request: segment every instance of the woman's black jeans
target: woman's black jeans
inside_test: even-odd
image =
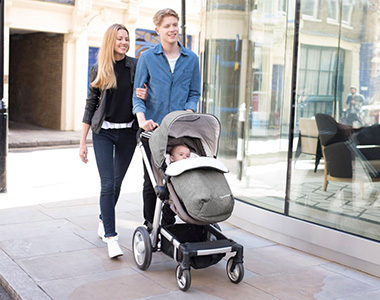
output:
[[[129,128],[124,129],[101,129],[99,134],[93,133],[92,137],[94,150],[101,183],[100,200],[100,218],[103,222],[105,231],[105,237],[117,236],[115,228],[115,209],[119,196],[122,182],[132,159],[136,146],[136,136],[137,130]]]

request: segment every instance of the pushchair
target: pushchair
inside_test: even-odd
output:
[[[216,159],[220,132],[220,124],[218,119],[210,114],[193,113],[185,111],[175,111],[166,116],[159,127],[152,132],[144,132],[140,129],[137,135],[138,145],[142,154],[144,163],[157,196],[153,224],[150,230],[145,226],[138,226],[133,235],[132,246],[133,256],[137,267],[142,270],[149,269],[153,252],[160,251],[172,258],[178,263],[175,274],[178,286],[182,291],[188,290],[191,284],[190,268],[199,269],[216,264],[228,253],[232,253],[226,264],[227,277],[234,283],[240,283],[244,276],[243,257],[243,246],[228,238],[222,233],[220,227],[217,223],[225,220],[232,214],[234,199],[224,175],[228,170],[221,162]],[[177,142],[184,144],[190,148],[194,158],[182,160],[169,164],[167,155],[168,148]],[[167,202],[180,219],[178,223],[167,225],[160,225],[162,206]],[[152,158],[149,160],[145,148],[148,143]]]

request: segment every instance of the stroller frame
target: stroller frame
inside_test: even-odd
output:
[[[142,270],[147,270],[150,265],[153,252],[161,251],[178,262],[176,269],[176,277],[179,288],[183,291],[188,290],[191,284],[191,276],[190,272],[191,268],[204,268],[216,263],[223,258],[226,254],[235,252],[236,254],[228,259],[226,266],[227,277],[234,283],[240,283],[244,277],[243,256],[243,246],[228,238],[222,233],[218,224],[206,224],[200,225],[188,223],[178,223],[164,226],[160,226],[160,220],[163,204],[169,199],[168,189],[165,175],[164,174],[163,185],[159,185],[153,171],[151,163],[145,150],[142,138],[150,138],[153,132],[145,132],[140,128],[137,135],[137,141],[150,179],[156,193],[157,198],[151,231],[145,226],[139,226],[133,234],[132,249],[135,262],[138,268]],[[196,236],[198,232],[202,232],[203,239],[191,238],[192,235]]]

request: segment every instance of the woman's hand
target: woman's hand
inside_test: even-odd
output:
[[[140,128],[143,128],[145,132],[146,131],[150,131],[154,129],[159,126],[157,123],[152,120],[147,120],[145,121],[144,121],[140,123],[139,124]]]
[[[83,123],[82,128],[81,138],[80,142],[79,155],[81,160],[85,163],[89,162],[88,161],[87,157],[88,153],[88,151],[86,143],[87,136],[90,129],[90,125],[86,123]]]
[[[144,100],[145,101],[147,97],[147,86],[144,82],[144,88],[136,88],[136,96],[142,100]]]
[[[88,150],[86,145],[84,144],[83,146],[81,143],[80,147],[79,152],[80,159],[85,163],[89,162],[88,161],[87,154],[88,156]]]
[[[150,131],[159,126],[158,123],[157,123],[150,119],[151,120],[146,120],[145,117],[145,113],[141,112],[137,112],[136,115],[138,122],[140,128],[144,129],[144,131]]]

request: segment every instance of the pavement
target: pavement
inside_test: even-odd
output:
[[[72,146],[79,145],[81,135],[81,131],[59,131],[48,129],[33,125],[17,122],[9,121],[8,144],[8,149],[15,149],[37,147]],[[91,143],[91,133],[88,136],[88,142]]]
[[[137,150],[125,179],[117,207],[117,229],[124,256],[114,259],[108,258],[106,245],[97,235],[99,181],[92,146],[89,147],[89,164],[83,164],[78,157],[78,147],[80,132],[61,132],[18,126],[10,128],[9,137],[9,152],[7,158],[7,182],[8,192],[0,194],[0,282],[12,299],[39,300],[52,299],[56,300],[139,299],[170,300],[174,299],[221,300],[254,300],[296,300],[300,299],[339,300],[380,299],[380,279],[318,257],[276,243],[233,226],[228,221],[220,223],[223,233],[244,246],[244,263],[245,275],[243,281],[238,284],[230,283],[225,270],[226,258],[216,264],[205,269],[191,270],[191,286],[187,292],[180,291],[176,283],[175,270],[177,263],[161,252],[153,253],[151,266],[145,271],[138,269],[133,259],[131,242],[134,229],[142,224],[142,202],[141,197],[142,177],[141,155]]]

